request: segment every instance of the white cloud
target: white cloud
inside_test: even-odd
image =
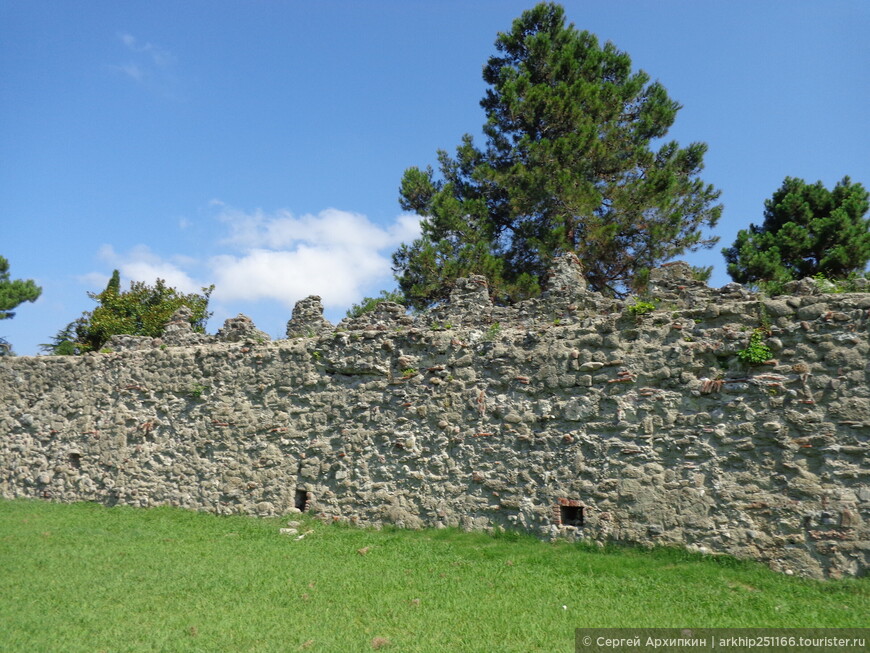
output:
[[[240,255],[224,255],[213,258],[210,262],[216,285],[215,297],[225,302],[236,299],[274,299],[289,305],[310,294],[319,294],[327,307],[345,307],[360,299],[366,287],[378,281],[389,286],[391,273],[389,255],[401,242],[411,240],[419,234],[419,219],[415,216],[399,216],[393,224],[385,228],[373,223],[365,215],[329,208],[316,215],[309,214],[298,217],[287,211],[279,211],[271,215],[258,211],[251,213],[225,209],[218,218],[229,227],[229,236],[222,242],[243,250]]]
[[[132,62],[124,65],[115,66],[114,69],[119,71],[136,81],[141,82],[144,80],[145,74],[141,67]]]
[[[76,280],[96,292],[98,292],[104,288],[108,283],[110,276],[102,273],[94,272],[76,276]]]
[[[403,214],[397,217],[396,221],[389,229],[390,239],[392,246],[396,247],[403,243],[409,244],[421,236],[421,216],[413,214]]]
[[[297,218],[291,212],[279,211],[270,216],[259,211],[249,214],[232,210],[224,212],[219,219],[229,225],[230,235],[224,242],[242,247],[263,247],[274,249],[292,247],[301,242],[332,248],[363,249],[381,249],[394,243],[396,236],[392,231],[403,232],[404,228],[386,230],[374,224],[365,215],[329,208],[316,215],[307,214]]]
[[[163,279],[167,285],[185,293],[199,292],[204,285],[193,280],[185,271],[181,269],[181,265],[190,265],[195,262],[188,257],[177,257],[171,262],[155,254],[146,245],[138,245],[125,254],[117,254],[111,245],[102,245],[98,253],[99,258],[113,267],[119,270],[122,278],[122,288],[126,286],[128,281],[139,281],[152,284],[158,279]]]
[[[246,300],[275,299],[291,307],[299,299],[312,294],[321,295],[326,306],[347,306],[359,298],[363,286],[374,279],[388,277],[390,272],[389,260],[375,252],[351,258],[341,251],[299,245],[293,251],[252,250],[241,256],[224,255],[213,258],[211,262],[216,284],[215,297],[225,302],[237,299]]]
[[[139,245],[125,253],[117,253],[111,245],[102,245],[98,254],[100,259],[121,272],[124,287],[131,280],[153,283],[158,277],[183,292],[200,292],[202,287],[215,283],[213,300],[225,306],[235,301],[277,301],[289,308],[298,300],[312,294],[321,295],[326,308],[344,309],[364,296],[393,285],[390,255],[400,243],[411,241],[420,234],[419,216],[400,215],[388,226],[380,226],[361,214],[333,209],[297,217],[285,210],[269,214],[259,211],[248,213],[214,203],[222,210],[218,218],[229,233],[218,243],[228,250],[202,261],[178,254],[168,259],[155,254],[147,246]],[[99,290],[105,285],[108,275],[93,273],[86,276]],[[191,270],[201,270],[195,277]]]
[[[130,60],[125,63],[109,66],[109,69],[119,72],[149,90],[169,98],[177,99],[178,80],[173,73],[176,58],[169,50],[149,42],[141,41],[129,33],[118,33],[118,38],[123,45]]]
[[[148,42],[142,43],[132,35],[128,33],[120,33],[118,36],[125,47],[132,53],[146,55],[156,66],[165,67],[174,63],[175,58],[170,51],[161,47]]]

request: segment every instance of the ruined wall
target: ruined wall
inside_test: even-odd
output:
[[[586,291],[575,260],[561,260],[545,296],[510,309],[491,306],[482,277],[459,281],[449,304],[413,319],[393,304],[333,329],[323,320],[316,297],[301,302],[287,328],[292,338],[272,342],[243,316],[228,322],[216,337],[195,335],[177,318],[163,340],[116,338],[113,353],[68,357],[0,358],[0,495],[150,506],[168,504],[223,513],[283,514],[297,507],[356,523],[396,522],[408,527],[452,525],[478,529],[499,526],[531,530],[541,535],[684,545],[697,549],[759,559],[782,571],[820,577],[865,573],[870,559],[870,391],[868,373],[870,294],[820,294],[810,281],[792,285],[793,296],[762,300],[734,283],[716,291],[689,279],[685,263],[652,272],[653,312],[638,315],[625,304]],[[753,367],[737,357],[756,328],[764,326],[774,359]]]

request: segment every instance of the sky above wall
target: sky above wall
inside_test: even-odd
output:
[[[116,267],[126,289],[132,279],[152,283],[159,277],[187,293],[215,283],[209,333],[241,311],[273,337],[282,337],[295,301],[313,293],[322,296],[328,320],[338,322],[352,303],[396,286],[390,267],[390,253],[418,233],[417,217],[402,213],[396,197],[404,168],[436,164],[436,149],[454,150],[465,132],[479,137],[484,115],[479,103],[486,88],[480,74],[499,31],[506,31],[532,0],[301,0],[248,2],[221,0],[79,0],[0,0],[0,254],[10,261],[12,278],[34,279],[44,290],[37,303],[20,305],[14,318],[0,322],[0,332],[19,354],[32,355],[62,327],[95,305],[86,292],[100,292]],[[564,1],[569,21],[622,49],[683,105],[669,136],[684,145],[701,140],[709,145],[703,179],[721,189],[725,211],[714,233],[722,239],[715,248],[682,257],[696,265],[714,265],[713,287],[729,282],[720,249],[732,243],[738,230],[762,221],[763,203],[789,175],[832,186],[845,175],[870,187],[870,4],[866,0]]]

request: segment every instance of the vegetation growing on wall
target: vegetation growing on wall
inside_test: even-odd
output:
[[[747,347],[737,352],[738,358],[745,363],[753,365],[760,365],[767,361],[772,357],[772,353],[769,347],[764,343],[765,329],[757,329],[752,332]]]
[[[202,289],[202,293],[182,293],[159,279],[151,286],[143,282],[131,282],[129,291],[121,291],[119,273],[116,269],[106,288],[101,293],[88,293],[89,297],[100,304],[92,311],[88,311],[59,331],[49,344],[43,345],[44,351],[56,355],[72,355],[101,350],[112,336],[122,334],[155,337],[162,335],[166,325],[173,313],[184,305],[191,309],[190,325],[195,332],[203,333],[210,314],[208,310],[208,301],[214,286]]]

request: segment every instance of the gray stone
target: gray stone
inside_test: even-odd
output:
[[[547,275],[546,290],[551,296],[560,294],[568,296],[582,294],[586,291],[587,285],[582,266],[578,258],[570,252],[554,260],[553,266]]]
[[[270,336],[256,328],[250,318],[242,314],[238,314],[235,318],[230,318],[226,320],[223,326],[218,332],[216,336],[217,339],[224,342],[238,342],[265,343],[271,340]]]
[[[305,510],[326,520],[375,525],[390,521],[407,527],[521,528],[548,537],[681,544],[702,552],[760,558],[779,570],[814,577],[866,574],[870,561],[870,495],[866,461],[870,452],[870,398],[867,387],[867,294],[809,294],[765,300],[734,283],[715,291],[692,279],[687,264],[671,265],[650,275],[662,309],[640,320],[625,315],[625,302],[604,298],[584,288],[576,260],[559,260],[544,295],[514,307],[493,307],[484,278],[459,280],[448,303],[414,317],[389,302],[335,330],[323,319],[319,297],[298,303],[287,331],[304,337],[272,342],[243,315],[228,322],[216,337],[193,333],[186,312],[174,314],[162,339],[126,337],[116,353],[69,357],[3,357],[0,367],[0,496],[147,506],[168,504],[226,514],[297,515]],[[777,352],[774,364],[748,365],[736,356],[758,324],[761,300],[773,322],[768,343]],[[299,530],[297,517],[286,528]]]
[[[598,402],[590,398],[580,397],[571,400],[566,404],[563,410],[564,419],[571,421],[577,421],[586,420],[597,415],[599,410],[598,406]]]
[[[294,307],[291,319],[287,322],[286,333],[287,338],[318,336],[332,330],[332,325],[323,316],[323,307],[321,297],[316,295],[312,295],[297,302]]]

